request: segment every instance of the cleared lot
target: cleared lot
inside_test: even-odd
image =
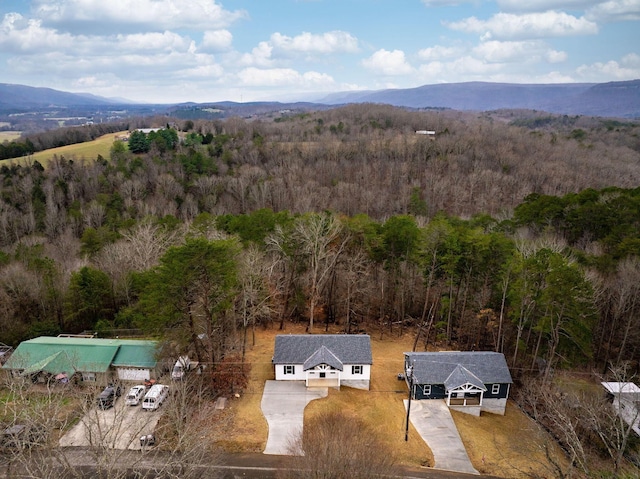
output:
[[[151,412],[144,411],[140,406],[125,406],[125,400],[122,396],[116,402],[114,407],[106,410],[102,410],[94,406],[83,416],[81,420],[60,439],[59,443],[61,447],[100,445],[115,449],[122,449],[141,450],[139,439],[141,435],[153,433],[162,413],[162,409]]]

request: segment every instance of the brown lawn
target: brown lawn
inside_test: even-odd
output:
[[[342,410],[365,421],[380,441],[394,451],[397,464],[416,467],[432,465],[433,459],[431,451],[412,427],[409,431],[409,441],[404,441],[405,415],[403,400],[407,398],[407,388],[405,382],[397,380],[397,374],[403,370],[403,352],[411,350],[413,337],[407,334],[390,336],[387,332],[381,340],[380,334],[371,332],[373,359],[371,390],[365,391],[344,387],[340,391],[331,389],[327,398],[313,401],[305,409],[305,418],[332,410]],[[505,416],[484,413],[480,418],[453,411],[453,416],[474,467],[482,473],[511,478],[526,477],[530,471],[550,471],[545,455],[545,444],[550,446],[554,455],[560,453],[553,442],[537,425],[510,402]],[[230,398],[224,411],[216,416],[211,440],[228,452],[260,452],[265,448],[268,432],[267,424],[261,412],[260,405],[265,380],[275,378],[271,363],[275,335],[280,334],[304,334],[305,325],[287,324],[283,332],[276,327],[256,330],[256,343],[247,351],[247,360],[251,365],[249,385],[240,398]],[[314,332],[321,335],[325,329],[319,326]]]

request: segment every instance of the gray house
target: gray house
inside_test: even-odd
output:
[[[370,339],[369,335],[321,335],[276,335],[273,360],[276,380],[304,381],[307,387],[339,387],[343,385],[361,389],[369,389],[372,358]]]
[[[512,381],[504,355],[496,352],[449,352],[416,352],[404,353],[407,382],[412,388],[411,397],[415,399],[444,399],[450,408],[474,415],[479,415],[483,411],[504,415]]]

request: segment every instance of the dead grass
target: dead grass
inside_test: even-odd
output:
[[[483,413],[479,418],[457,411],[452,411],[452,415],[472,463],[479,472],[501,477],[516,478],[532,477],[528,473],[535,472],[545,477],[550,476],[552,470],[545,453],[545,447],[549,448],[550,453],[564,463],[564,454],[551,437],[513,403],[509,400],[505,416]]]
[[[0,143],[2,143],[5,141],[11,141],[16,140],[20,137],[22,132],[18,131],[0,131]],[[1,122],[0,121],[0,126],[3,126]]]
[[[386,334],[382,340],[379,334],[371,333],[373,360],[371,390],[365,391],[344,387],[339,391],[330,388],[328,398],[312,401],[305,410],[305,417],[309,418],[333,410],[340,410],[363,419],[381,442],[395,453],[396,464],[415,467],[433,465],[433,454],[414,429],[410,426],[408,442],[404,441],[405,421],[405,409],[402,401],[407,398],[406,383],[397,380],[397,374],[403,370],[403,353],[412,349],[413,338],[409,333],[399,337]],[[453,416],[474,467],[482,473],[509,478],[525,477],[528,471],[550,471],[544,452],[545,444],[550,445],[554,454],[562,454],[550,437],[533,421],[510,402],[505,416],[484,413],[480,418],[453,411]],[[256,344],[247,351],[247,360],[252,366],[248,389],[238,398],[229,398],[226,409],[215,416],[211,439],[227,452],[261,452],[266,445],[268,426],[261,412],[260,404],[265,381],[275,378],[271,361],[276,334],[304,334],[304,325],[287,324],[283,332],[276,327],[256,331]],[[315,332],[319,334],[324,331],[319,327]]]
[[[70,159],[79,160],[95,160],[99,154],[105,158],[109,158],[111,148],[116,136],[123,134],[127,132],[120,132],[104,135],[92,141],[50,149],[35,153],[28,158],[3,160],[9,162],[24,163],[36,161],[40,162],[45,168],[54,156],[63,157],[68,160]]]

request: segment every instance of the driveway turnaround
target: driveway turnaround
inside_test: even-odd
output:
[[[443,400],[411,400],[410,421],[422,438],[433,452],[435,463],[434,468],[471,474],[480,474],[473,468],[454,422],[449,409]],[[405,410],[407,406],[407,400],[404,400]]]
[[[114,449],[124,449],[141,450],[140,436],[153,433],[162,413],[162,409],[151,412],[145,411],[139,406],[126,406],[124,397],[117,399],[113,408],[102,410],[95,406],[84,415],[79,422],[60,438],[59,445],[63,447],[78,446],[93,446],[100,445]]]
[[[266,448],[263,453],[277,455],[293,455],[292,444],[303,430],[303,419],[305,406],[312,400],[326,397],[328,393],[328,388],[307,388],[303,381],[282,381],[268,380],[265,384],[261,405],[262,412],[268,423],[269,430]]]

